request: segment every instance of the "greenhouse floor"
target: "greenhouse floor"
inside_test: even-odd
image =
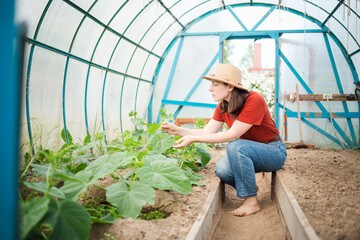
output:
[[[281,170],[277,171],[283,184],[291,191],[316,234],[321,239],[357,239],[360,234],[360,201],[360,152],[356,151],[325,149],[288,149],[288,155],[285,165]],[[185,195],[162,191],[158,191],[155,205],[161,210],[169,214],[168,218],[150,221],[127,219],[118,219],[114,225],[93,225],[90,239],[185,239],[192,226],[200,213],[208,197],[217,187],[219,182],[214,173],[215,163],[225,155],[225,150],[219,150],[209,149],[213,157],[206,169],[201,172],[206,178],[202,180],[207,186],[193,186],[193,194]],[[220,219],[211,239],[291,239],[283,218],[280,212],[278,202],[270,199],[270,185],[268,179],[263,178],[261,173],[256,175],[259,188],[258,199],[262,208],[260,212],[254,215],[246,217],[238,217],[232,216],[228,212],[238,207],[243,202],[236,195],[233,189],[229,185],[225,187],[226,196],[221,208]],[[109,179],[105,178],[100,184],[106,185]],[[100,193],[89,190],[89,194],[97,195]],[[115,238],[106,238],[104,234]]]

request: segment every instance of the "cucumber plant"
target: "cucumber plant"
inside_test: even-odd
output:
[[[108,223],[113,223],[117,217],[130,218],[138,218],[145,203],[154,204],[155,200],[155,189],[179,192],[183,194],[188,194],[192,192],[192,185],[203,185],[199,180],[204,177],[196,173],[209,162],[211,156],[201,144],[193,144],[184,149],[172,149],[176,139],[171,135],[161,131],[161,123],[146,124],[136,116],[136,112],[131,112],[129,115],[134,126],[134,131],[126,131],[117,139],[113,140],[111,144],[106,145],[106,153],[102,154],[104,150],[101,134],[93,141],[87,136],[81,144],[72,142],[72,136],[67,131],[68,141],[66,141],[64,129],[61,134],[65,143],[59,151],[43,150],[39,151],[49,163],[44,165],[30,164],[25,172],[30,170],[37,180],[44,179],[43,181],[33,182],[23,181],[24,188],[36,190],[44,195],[31,199],[27,198],[21,202],[22,209],[21,236],[22,239],[35,237],[39,239],[68,238],[73,235],[80,239],[87,239],[91,227],[89,222]],[[84,195],[91,184],[106,191],[106,201],[112,205],[88,207],[88,211],[78,203],[79,198]],[[98,180],[108,175],[112,176],[116,182],[105,188],[97,185]],[[99,156],[95,157],[92,149],[100,146]],[[162,121],[170,117],[162,110]],[[22,176],[28,176],[23,172]]]

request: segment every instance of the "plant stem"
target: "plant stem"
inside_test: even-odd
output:
[[[124,180],[123,176],[117,171],[119,170],[115,170],[119,175],[120,176],[122,180]]]
[[[20,179],[25,175],[28,170],[28,169],[30,165],[35,159],[34,155],[28,164],[24,171],[20,177]]]
[[[96,184],[92,184],[95,186],[106,191],[106,188],[103,187]]]

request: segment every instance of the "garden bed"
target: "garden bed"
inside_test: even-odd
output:
[[[217,161],[221,159],[225,154],[225,150],[216,150],[209,148],[212,158],[205,169],[198,173],[206,177],[200,181],[206,184],[205,186],[193,186],[193,193],[185,195],[179,193],[159,190],[156,191],[156,200],[154,206],[149,208],[160,210],[168,215],[166,218],[154,220],[124,219],[117,219],[116,223],[112,224],[93,224],[89,239],[99,240],[100,239],[185,239],[202,208],[208,196],[218,185],[218,179],[214,173],[214,171]],[[92,186],[87,193],[88,197],[94,196],[99,197],[105,194],[101,189]],[[113,183],[113,178],[107,177],[97,183],[104,187]]]
[[[288,149],[288,157],[284,166],[279,172],[283,180],[283,184],[291,190],[316,233],[322,239],[357,239],[360,235],[360,201],[360,152],[352,151],[325,149],[321,150],[301,149]],[[225,150],[220,150],[209,149],[213,157],[205,169],[199,173],[206,177],[200,181],[207,186],[193,186],[193,193],[187,195],[171,192],[157,190],[155,208],[165,212],[169,215],[164,219],[152,220],[118,219],[115,224],[93,224],[89,239],[185,239],[202,208],[208,196],[217,186],[218,180],[214,173],[215,164],[225,155]],[[112,178],[105,178],[99,184],[105,186],[111,183]],[[98,188],[91,188],[87,194],[99,194]],[[267,192],[266,198],[270,198]],[[228,197],[233,197],[231,193]]]
[[[288,187],[294,195],[301,208],[320,239],[359,239],[360,233],[360,227],[359,223],[360,219],[360,152],[344,150],[324,149],[318,149],[314,150],[308,149],[288,149],[288,156],[283,169],[279,171],[281,173],[284,185]]]

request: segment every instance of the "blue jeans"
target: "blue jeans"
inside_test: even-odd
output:
[[[255,173],[260,172],[271,172],[280,169],[284,164],[287,154],[285,146],[281,140],[267,144],[241,139],[228,142],[227,151],[227,155],[218,162],[215,169],[216,175],[225,183],[230,185],[236,189],[237,196],[243,198],[255,196],[257,192],[256,185]]]

